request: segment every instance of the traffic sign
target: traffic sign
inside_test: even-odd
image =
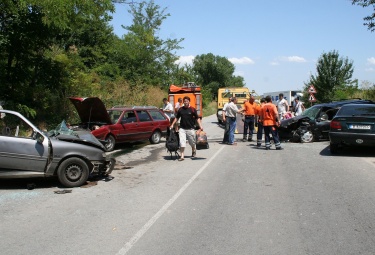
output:
[[[313,93],[317,93],[317,92],[314,86],[312,85],[310,85],[308,91],[310,94]]]
[[[309,100],[311,102],[315,102],[316,100],[316,99],[313,93],[310,93]]]

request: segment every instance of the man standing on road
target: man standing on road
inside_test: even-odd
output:
[[[203,130],[201,120],[199,117],[195,108],[190,106],[190,99],[187,95],[183,99],[184,106],[180,107],[176,115],[176,117],[171,124],[170,128],[172,129],[177,121],[180,120],[179,136],[180,142],[180,148],[181,156],[179,161],[184,161],[184,152],[186,145],[186,139],[192,148],[192,158],[196,158],[196,138],[195,123],[197,122],[199,126],[199,130],[201,131]]]
[[[234,134],[236,127],[236,114],[239,113],[240,113],[240,111],[236,105],[237,101],[236,97],[233,97],[227,107],[226,112],[227,122],[229,119],[229,140],[228,145],[236,145],[238,144],[234,142]]]
[[[227,143],[229,142],[229,128],[230,130],[229,122],[226,117],[226,112],[228,104],[231,102],[232,97],[230,97],[228,102],[224,104],[222,111],[222,117],[224,125],[225,125],[224,130],[224,135],[222,143],[226,144]]]
[[[283,120],[282,119],[285,113],[289,111],[289,106],[287,100],[284,98],[282,93],[280,93],[279,96],[279,100],[277,102],[277,107],[279,118],[279,120]]]
[[[257,147],[260,147],[262,142],[263,130],[263,124],[261,120],[261,110],[263,106],[264,106],[266,102],[265,98],[261,98],[260,102],[260,106],[257,107],[256,114],[256,121],[255,126],[258,128],[257,133]]]
[[[244,121],[244,125],[243,142],[250,141],[252,141],[252,138],[254,131],[255,116],[256,112],[257,105],[256,103],[253,95],[250,95],[250,99],[244,103],[244,108],[240,110],[240,112],[244,112],[245,117]],[[247,137],[247,132],[249,133],[248,138]]]
[[[264,130],[265,134],[265,142],[266,150],[269,150],[271,146],[270,141],[270,135],[271,133],[275,144],[276,150],[280,150],[282,149],[278,134],[276,127],[280,126],[280,120],[278,117],[278,113],[275,105],[273,103],[272,105],[272,100],[270,96],[266,96],[265,101],[266,99],[266,104],[262,107],[260,112],[261,120],[263,123]]]

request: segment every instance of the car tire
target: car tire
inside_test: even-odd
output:
[[[150,138],[150,142],[153,144],[158,144],[161,140],[161,135],[160,131],[154,131]]]
[[[105,148],[107,152],[113,151],[115,147],[116,143],[115,138],[111,135],[110,135],[106,138],[105,143]]]
[[[304,143],[308,143],[313,142],[314,138],[313,133],[311,131],[307,131],[301,135],[301,142]]]
[[[61,184],[66,187],[78,187],[82,185],[88,180],[89,174],[89,168],[86,162],[79,158],[73,157],[65,160],[61,163],[58,169],[57,174],[58,179]]]
[[[330,143],[330,153],[333,154],[337,154],[339,149],[339,145],[338,144]]]

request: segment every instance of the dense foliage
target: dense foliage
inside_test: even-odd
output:
[[[38,122],[43,121],[52,125],[61,121],[62,118],[70,118],[74,116],[72,107],[67,98],[71,96],[96,96],[101,98],[107,106],[116,105],[160,105],[163,97],[165,97],[170,84],[181,84],[192,80],[202,86],[205,99],[204,103],[209,103],[213,92],[211,88],[213,83],[228,84],[228,77],[233,76],[234,69],[230,62],[222,57],[217,65],[224,62],[226,66],[218,68],[210,80],[200,79],[207,74],[206,70],[198,69],[188,65],[180,66],[176,64],[177,56],[176,51],[181,48],[179,44],[184,39],[163,39],[158,36],[164,20],[170,15],[151,0],[130,5],[129,14],[133,20],[132,25],[123,27],[126,32],[122,38],[115,35],[109,23],[111,19],[110,14],[115,11],[113,2],[120,1],[102,0],[83,1],[77,0],[17,0],[3,0],[0,4],[0,91],[0,102],[5,108],[18,111],[30,117],[35,117]],[[243,82],[242,77],[237,77],[237,81]]]

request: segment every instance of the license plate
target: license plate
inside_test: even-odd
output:
[[[365,130],[369,130],[371,129],[371,125],[349,125],[349,129],[356,129]]]

